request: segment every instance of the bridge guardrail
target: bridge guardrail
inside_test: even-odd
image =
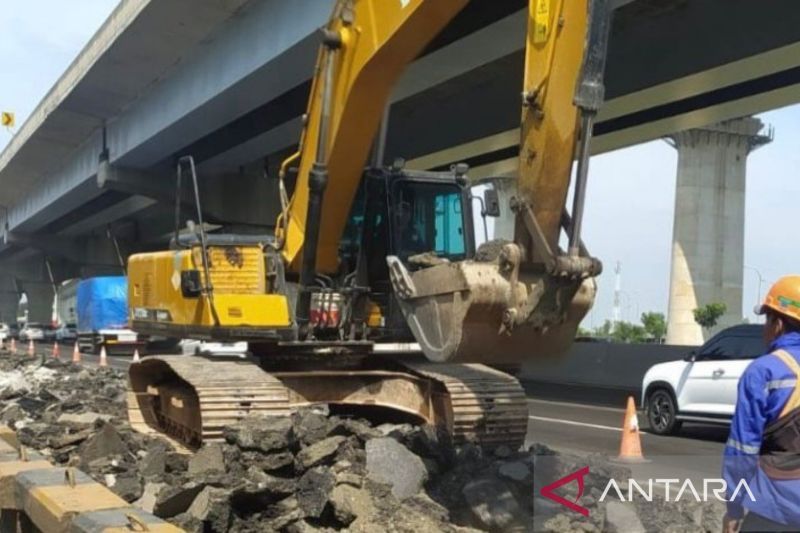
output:
[[[599,342],[576,342],[568,354],[561,358],[541,359],[524,364],[518,375],[521,381],[536,382],[577,387],[582,387],[620,391],[636,394],[640,393],[642,380],[647,370],[654,364],[682,359],[688,352],[696,347],[690,346],[647,344],[626,344]]]

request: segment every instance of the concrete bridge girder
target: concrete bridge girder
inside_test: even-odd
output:
[[[112,162],[130,167],[149,168],[178,154],[197,153],[199,165],[208,164],[217,172],[230,171],[232,166],[280,150],[297,141],[298,118],[305,108],[306,88],[318,42],[317,30],[328,18],[333,0],[266,0],[259,2],[198,2],[195,9],[224,11],[172,30],[171,23],[182,18],[181,1],[143,2],[123,25],[103,28],[89,48],[112,46],[117,38],[132,47],[131,39],[154,54],[154,62],[173,57],[175,66],[165,78],[162,70],[151,80],[147,64],[136,66],[149,74],[138,77],[121,94],[136,93],[136,84],[153,85],[141,97],[103,107],[106,102],[92,102],[90,85],[78,88],[72,103],[91,109],[106,119],[106,142],[99,130],[86,135],[63,164],[37,177],[44,184],[28,191],[26,200],[13,204],[8,216],[11,230],[32,232],[103,193],[92,184],[99,154],[107,147]],[[716,88],[746,83],[752,78],[781,75],[797,64],[795,52],[778,48],[787,44],[788,27],[796,27],[791,2],[776,0],[773,16],[743,8],[743,2],[728,2],[734,22],[741,23],[744,15],[781,18],[781,27],[748,50],[735,26],[725,30],[726,39],[739,39],[729,47],[710,47],[683,66],[678,60],[651,69],[633,68],[620,88],[609,87],[610,100],[599,123],[607,122],[597,144],[606,150],[734,115],[731,102],[722,100],[710,113],[697,113],[688,100],[706,102]],[[488,65],[490,72],[507,62],[516,73],[516,63],[505,59],[519,55],[524,45],[525,1],[505,3],[500,17],[490,18],[485,27],[473,27],[411,65],[393,96],[396,104],[410,100],[430,88],[438,95],[448,81],[457,80],[462,93],[470,91],[459,78]],[[695,41],[672,37],[674,28],[694,35],[721,2],[693,3],[664,0],[656,9],[651,2],[619,1],[609,66],[616,80],[623,63],[658,57],[646,47],[629,46],[631,40],[649,34],[658,53],[677,45],[690,49]],[[420,168],[434,167],[469,158],[513,152],[519,136],[513,129],[519,115],[517,92],[520,84],[513,80],[504,93],[503,123],[477,119],[466,129],[443,116],[427,116],[433,126],[448,125],[452,131],[472,131],[470,139],[452,139],[441,146],[422,151],[400,146],[398,155],[417,159],[456,145],[486,139],[462,154],[428,158]],[[738,113],[753,112],[771,102],[797,100],[797,89],[782,86],[762,98],[751,95],[736,95],[748,109]],[[169,41],[170,32],[194,32],[186,43],[204,38],[211,44],[196,54],[189,54],[183,41],[173,49],[158,44]],[[127,29],[138,16],[137,24],[152,24],[160,33],[144,44]],[[422,125],[410,121],[394,138],[417,139]],[[292,106],[279,106],[264,115],[253,114],[262,106],[291,96]],[[126,210],[141,212],[146,206],[145,197],[127,201]],[[735,60],[758,53],[766,57],[763,61],[750,56],[742,65]],[[115,86],[123,83],[106,73],[104,81]],[[56,91],[51,99],[66,98],[69,92]],[[488,101],[478,90],[472,103]],[[494,135],[503,135],[502,146],[490,141]],[[673,115],[670,109],[684,106],[686,111]],[[480,169],[474,177],[491,174],[488,169]],[[676,95],[686,95],[688,102],[676,102]],[[60,102],[47,100],[50,108],[57,108]],[[689,54],[666,54],[670,57],[685,57]],[[484,131],[489,121],[493,131]]]
[[[53,235],[29,235],[14,233],[9,233],[6,237],[6,243],[32,250],[40,252],[29,256],[35,261],[48,261],[54,270],[54,265],[68,264],[73,265],[91,265],[120,267],[120,262],[112,240],[107,237],[89,237],[71,238]],[[56,278],[69,279],[63,276],[56,276]],[[122,242],[121,250],[126,243]],[[132,244],[126,248],[133,248]],[[75,268],[69,269],[73,273]]]
[[[209,175],[198,169],[198,180],[204,221],[217,224],[235,224],[261,226],[266,228],[273,227],[279,212],[278,191],[278,180],[252,170],[238,174]],[[143,209],[158,203],[163,207],[172,209],[175,204],[176,192],[176,176],[163,173],[148,173],[102,162],[97,177],[99,188],[114,190],[148,198],[153,201],[142,205]],[[182,219],[197,219],[191,175],[187,172],[183,173],[180,194]]]

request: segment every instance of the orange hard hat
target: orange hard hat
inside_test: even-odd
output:
[[[765,314],[769,309],[798,321],[800,321],[800,275],[790,275],[781,278],[773,284],[766,296],[762,305],[756,310],[757,314]]]

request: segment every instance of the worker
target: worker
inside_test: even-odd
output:
[[[405,201],[400,201],[396,208],[397,226],[399,234],[400,247],[399,245],[400,257],[405,259],[416,254],[424,252],[426,247],[425,243],[417,228],[413,218],[413,206],[411,202]]]
[[[772,286],[763,303],[755,311],[766,316],[764,339],[768,347],[768,353],[754,360],[743,373],[738,385],[738,395],[729,438],[725,447],[723,461],[723,476],[726,481],[729,501],[723,524],[723,531],[732,533],[736,531],[800,531],[800,304],[800,275],[782,277]],[[735,490],[743,481],[749,490]]]

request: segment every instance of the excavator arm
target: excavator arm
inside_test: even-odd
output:
[[[522,110],[518,192],[511,206],[516,218],[514,242],[495,243],[477,259],[443,264],[412,271],[396,256],[387,257],[393,288],[411,330],[429,359],[441,362],[515,362],[539,353],[557,353],[565,350],[594,299],[594,276],[600,272],[600,263],[586,254],[580,239],[592,120],[603,97],[602,78],[609,23],[609,0],[530,0]],[[277,225],[278,244],[289,271],[298,273],[300,289],[296,309],[301,338],[308,320],[311,289],[317,273],[332,273],[338,269],[338,246],[372,145],[391,92],[404,69],[470,0],[340,0],[324,33],[299,152],[284,163],[283,176],[287,167],[296,163],[298,178],[292,200],[286,201]],[[565,204],[575,152],[579,163],[573,217],[566,215]],[[563,227],[569,231],[570,245],[567,254],[559,250],[559,237]]]
[[[283,166],[297,162],[298,179],[293,197],[282,213],[277,226],[284,260],[292,271],[299,272],[304,261],[315,262],[314,271],[333,274],[338,269],[338,246],[375,137],[391,92],[405,68],[470,0],[338,0],[329,24],[323,31],[323,43],[318,56],[303,133],[298,153]]]

